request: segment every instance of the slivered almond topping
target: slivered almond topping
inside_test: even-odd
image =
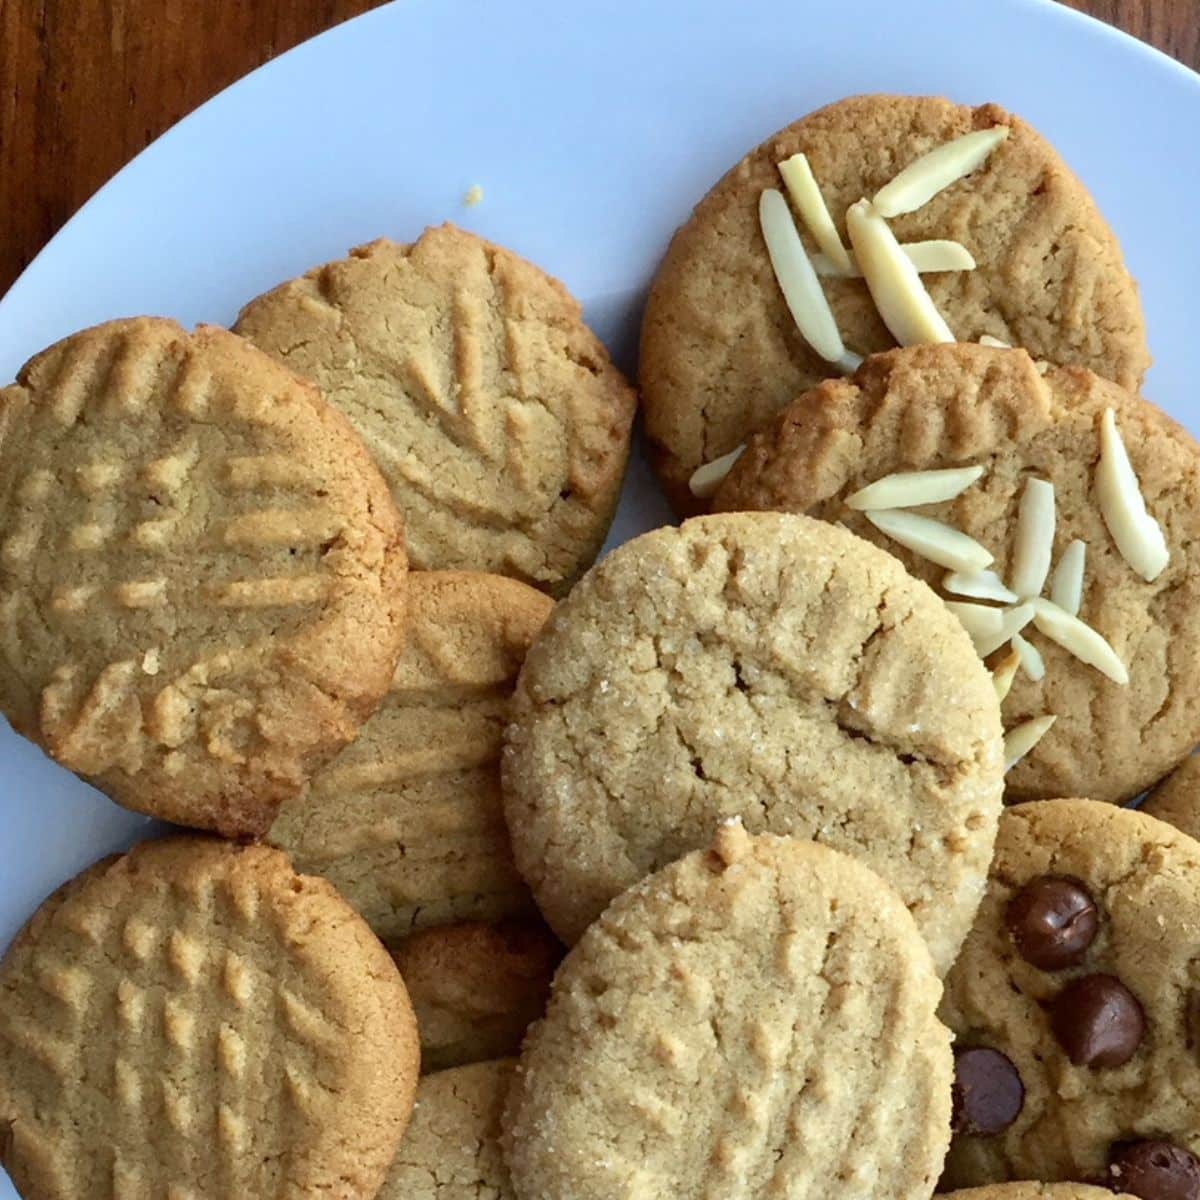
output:
[[[1030,477],[1026,482],[1020,502],[1014,546],[1010,586],[1023,599],[1041,594],[1050,569],[1056,520],[1054,488],[1048,481]]]
[[[1004,737],[1005,765],[1006,772],[1011,769],[1032,750],[1053,725],[1058,717],[1054,715],[1047,714],[1027,721],[1006,732]]]
[[[1116,683],[1126,685],[1129,681],[1128,670],[1113,648],[1101,634],[1079,619],[1050,601],[1039,598],[1032,602],[1035,609],[1035,625],[1039,631],[1086,664],[1094,667]]]
[[[955,601],[946,601],[946,608],[955,615],[974,642],[992,638],[999,634],[1003,628],[1004,610],[979,604]]]
[[[1134,571],[1149,583],[1157,578],[1169,563],[1169,550],[1161,528],[1147,510],[1137,477],[1132,467],[1112,409],[1106,409],[1102,420],[1100,434],[1100,459],[1095,472],[1095,483],[1103,518],[1122,556]]]
[[[846,352],[835,319],[797,230],[788,204],[782,193],[775,189],[766,189],[761,193],[759,208],[760,222],[773,270],[792,316],[801,334],[817,354],[829,362],[839,363]]]
[[[939,521],[903,510],[869,510],[863,515],[880,531],[919,555],[950,570],[969,574],[988,568],[994,560],[992,554],[971,537]]]
[[[1006,587],[998,574],[990,569],[972,574],[966,574],[955,572],[948,573],[943,580],[943,589],[953,594],[979,600],[990,600],[1005,604],[1016,604],[1020,598],[1012,591]]]
[[[1081,607],[1083,590],[1087,545],[1082,540],[1076,539],[1071,542],[1063,553],[1052,575],[1050,597],[1051,601],[1072,616],[1077,616]]]
[[[900,249],[920,274],[944,272],[970,271],[976,269],[977,262],[964,245],[954,240],[935,239],[901,244]],[[848,253],[848,267],[840,267],[830,255],[819,253],[812,256],[813,265],[819,277],[862,278],[862,272],[856,258]]]
[[[945,501],[955,498],[979,479],[985,470],[982,466],[966,467],[890,474],[862,488],[847,498],[846,504],[855,510],[904,508]]]
[[[694,471],[689,480],[689,489],[695,498],[708,499],[714,495],[738,459],[746,449],[746,445],[742,444],[726,454],[708,463],[702,465]]]
[[[992,678],[998,700],[1003,703],[1011,689],[1017,671],[1021,661],[1018,653],[1014,650],[1010,650],[1009,654],[992,670]]]
[[[1045,663],[1040,651],[1020,634],[1015,634],[1012,639],[1012,645],[1018,656],[1021,666],[1025,673],[1033,682],[1040,682],[1045,676]]]
[[[807,228],[820,249],[836,270],[844,275],[852,272],[851,257],[843,244],[805,154],[798,153],[777,165],[791,198]]]
[[[975,641],[975,647],[981,658],[986,658],[1023,630],[1034,619],[1034,611],[1031,604],[1024,604],[999,611],[1003,614],[1000,627],[994,635],[980,638]]]
[[[954,336],[926,290],[915,267],[902,250],[892,231],[867,200],[862,200],[850,207],[847,216],[847,229],[874,303],[885,324],[901,346],[954,342]]]
[[[864,360],[862,356],[850,350],[846,350],[836,365],[846,374],[854,374],[862,364]]]
[[[978,344],[991,348],[995,348],[1012,349],[1011,344],[991,335],[985,334],[978,339]]]
[[[1009,126],[996,126],[991,129],[972,132],[939,146],[911,163],[877,193],[872,202],[882,217],[891,218],[915,211],[943,190],[978,169],[1009,135]]]

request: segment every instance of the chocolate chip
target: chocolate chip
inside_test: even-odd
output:
[[[994,1135],[1000,1133],[1014,1122],[1021,1111],[1024,1101],[1024,1087],[1016,1067],[1008,1057],[995,1049],[984,1047],[973,1047],[955,1050],[955,1076],[953,1086],[953,1123],[956,1131],[976,1135]]]
[[[1096,903],[1079,880],[1053,876],[1043,876],[1030,881],[1009,903],[1006,915],[1009,931],[1021,956],[1031,964],[1048,972],[1080,964],[1097,934],[1099,919]]]
[[[1109,1169],[1109,1186],[1116,1192],[1125,1193],[1147,1200],[1200,1200],[1200,1159],[1185,1149],[1169,1142],[1149,1140],[1124,1143],[1113,1147]]]
[[[1129,989],[1112,975],[1094,974],[1073,980],[1051,1002],[1051,1027],[1057,1039],[1074,1065],[1096,1068],[1117,1067],[1129,1061],[1137,1050],[1145,1033],[1145,1018],[1141,1004]]]

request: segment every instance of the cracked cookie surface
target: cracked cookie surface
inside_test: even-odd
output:
[[[616,899],[570,953],[556,978],[548,1014],[527,1037],[505,1114],[504,1145],[517,1195],[582,1199],[698,1200],[716,1196],[799,1196],[819,1200],[878,1195],[903,1200],[927,1200],[937,1179],[949,1134],[951,1057],[948,1032],[934,1016],[941,989],[927,949],[898,896],[862,864],[816,843],[748,833],[731,824],[719,830],[710,850],[694,852],[644,880]]]
[[[348,422],[307,384],[241,338],[210,326],[189,334],[171,320],[141,318],[110,322],[68,337],[35,357],[0,394],[0,707],[16,729],[126,806],[171,821],[233,835],[265,833],[281,801],[298,794],[314,770],[351,740],[384,693],[402,646],[405,569],[402,523],[383,481]]]
[[[503,760],[505,805],[516,861],[552,927],[569,945],[627,885],[709,840],[720,822],[739,816],[749,829],[813,838],[862,858],[897,888],[927,939],[940,970],[948,969],[981,895],[1000,807],[1002,756],[999,710],[991,680],[957,621],[926,586],[909,576],[892,556],[836,527],[783,513],[708,516],[643,535],[613,552],[560,604],[529,653],[518,687]]]
[[[234,329],[317,384],[365,438],[405,516],[410,558],[415,569],[473,569],[513,576],[555,594],[563,593],[599,552],[616,507],[628,454],[635,396],[599,341],[583,323],[579,305],[559,282],[514,254],[448,224],[427,230],[414,245],[378,240],[259,297],[245,306]]]
[[[1085,189],[1049,144],[1027,124],[994,104],[971,109],[939,98],[867,94],[835,103],[783,129],[747,155],[715,185],[674,238],[652,288],[643,325],[639,381],[660,475],[679,512],[699,511],[686,485],[693,470],[733,449],[796,395],[838,372],[808,347],[798,332],[774,277],[759,227],[758,200],[763,188],[783,188],[776,163],[804,151],[846,246],[846,208],[875,192],[919,156],[969,131],[1007,124],[1012,132],[979,170],[943,191],[915,212],[889,222],[900,240],[958,239],[978,261],[977,270],[926,275],[923,281],[958,341],[969,342],[986,333],[1052,362],[1081,365],[1135,389],[1149,364],[1141,305],[1116,239]],[[821,279],[847,348],[863,356],[895,347],[862,280]],[[817,248],[802,228],[809,252]]]

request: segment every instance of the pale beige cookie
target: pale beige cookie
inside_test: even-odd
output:
[[[1001,736],[995,691],[962,628],[929,589],[906,574],[893,557],[833,526],[785,514],[726,514],[648,533],[614,551],[562,602],[529,654],[519,685],[504,760],[505,805],[518,865],[554,930],[570,945],[614,896],[646,874],[708,841],[719,822],[739,816],[751,831],[811,837],[863,858],[896,887],[928,940],[940,970],[948,969],[979,901],[998,818],[1002,780]]]
[[[347,421],[306,384],[240,338],[210,326],[189,334],[172,321],[143,318],[111,322],[74,335],[34,357],[0,396],[0,708],[16,729],[126,806],[170,821],[236,834],[262,834],[284,799],[297,795],[315,769],[350,741],[385,691],[402,644],[405,563],[402,525],[382,479]]]
[[[1028,478],[1035,477],[1053,484],[1055,521],[1052,565],[1076,538],[1086,545],[1080,618],[1106,638],[1129,673],[1128,685],[1113,681],[1030,625],[1022,632],[1044,659],[1045,675],[1039,682],[1020,670],[1002,708],[1007,728],[1045,713],[1056,715],[1055,725],[1008,776],[1009,797],[1023,799],[1076,795],[1115,801],[1133,798],[1178,763],[1200,740],[1200,625],[1192,617],[1200,607],[1200,444],[1153,405],[1086,371],[1056,368],[1043,375],[1024,352],[964,346],[902,350],[870,360],[852,380],[829,382],[800,397],[755,437],[716,497],[716,508],[789,510],[838,522],[896,554],[909,569],[955,600],[943,585],[947,572],[886,536],[846,502],[858,489],[892,473],[979,465],[985,473],[956,499],[914,510],[969,534],[996,558],[991,569],[1011,580],[1020,506]],[[1095,483],[1104,410],[1112,408],[1149,512],[1162,528],[1171,555],[1165,570],[1149,584],[1125,561],[1104,520]]]
[[[298,875],[278,851],[197,838],[144,843],[123,857],[105,860],[44,903],[0,964],[0,1157],[24,1200],[105,1200],[135,1196],[371,1200],[385,1175],[410,1115],[419,1067],[415,1021],[403,984],[385,949],[326,882]]]
[[[978,263],[976,270],[924,275],[924,284],[955,338],[966,343],[987,334],[1054,362],[1084,366],[1135,389],[1150,362],[1140,301],[1115,238],[1086,190],[1049,143],[1023,121],[992,103],[974,109],[937,98],[869,94],[837,102],[787,127],[752,151],[716,184],[676,235],[654,282],[644,319],[639,380],[661,477],[679,511],[696,512],[701,504],[686,486],[694,469],[730,451],[800,392],[840,372],[810,349],[798,331],[772,271],[759,223],[759,196],[765,188],[785,190],[777,163],[804,151],[845,246],[849,246],[844,215],[850,205],[875,193],[918,157],[960,135],[1004,124],[1011,132],[984,165],[916,210],[888,222],[901,242],[946,239],[959,241]],[[862,356],[896,347],[861,279],[821,279],[846,348]],[[809,252],[817,247],[792,209]]]
[[[946,1200],[1113,1200],[1113,1191],[1086,1184],[1065,1183],[1051,1184],[1032,1182],[1017,1182],[1004,1184],[988,1185],[945,1193]]]
[[[514,1060],[508,1059],[473,1064],[428,1075],[420,1082],[413,1119],[377,1200],[516,1200],[499,1144],[504,1103],[513,1076]]]
[[[557,280],[508,251],[446,223],[407,246],[380,239],[249,302],[235,329],[322,387],[329,400],[343,410],[370,446],[406,519],[410,557],[416,569],[483,569],[509,575],[560,595],[598,554],[616,507],[629,450],[636,396],[582,320],[580,306]]]
[[[1141,807],[1142,811],[1170,824],[1192,837],[1200,840],[1200,759],[1193,755],[1187,759],[1152,790]]]
[[[267,839],[290,853],[299,870],[325,876],[363,914],[379,936],[394,940],[419,928],[467,920],[494,920],[531,909],[529,896],[514,867],[500,799],[499,756],[513,688],[525,653],[553,606],[548,597],[514,580],[480,573],[414,572],[410,577],[408,642],[383,705],[364,727],[358,740],[315,778],[307,794],[284,806]]]
[[[721,828],[710,850],[691,853],[623,893],[585,934],[559,970],[547,1016],[528,1036],[505,1114],[505,1151],[518,1196],[679,1200],[737,1196],[800,1196],[813,1200],[871,1196],[928,1200],[949,1139],[951,1061],[948,1032],[934,1016],[941,988],[920,935],[897,895],[863,864],[809,841],[747,834],[739,825]]]
[[[1200,964],[1200,845],[1161,822],[1138,812],[1084,800],[1053,800],[1015,806],[1002,816],[988,891],[959,959],[948,977],[941,1016],[956,1034],[959,1130],[947,1161],[946,1182],[954,1187],[1021,1179],[1094,1180],[1151,1200],[1200,1195]]]
[[[422,1071],[431,1072],[517,1053],[528,1026],[544,1012],[554,970],[563,952],[560,943],[535,915],[497,923],[471,922],[420,930],[392,948],[392,955],[404,979],[416,1014],[421,1043]]]

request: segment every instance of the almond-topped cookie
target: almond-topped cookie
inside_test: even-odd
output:
[[[1200,742],[1200,627],[1193,618],[1200,605],[1200,444],[1153,405],[1093,373],[1077,368],[1040,368],[1023,352],[955,344],[898,350],[869,360],[852,379],[829,381],[799,397],[753,438],[714,499],[718,510],[793,510],[843,525],[892,552],[945,598],[997,675],[1008,739],[1008,793],[1017,800],[1079,794],[1112,801],[1131,799],[1164,775]]]
[[[1149,362],[1140,301],[1116,240],[1087,191],[1048,142],[1020,118],[993,104],[972,108],[934,97],[866,95],[834,103],[784,128],[753,150],[715,185],[675,236],[654,282],[643,323],[639,379],[658,472],[678,511],[689,514],[705,508],[710,485],[692,473],[729,453],[798,393],[851,368],[856,359],[914,341],[976,341],[983,335],[1028,348],[1035,358],[1087,367],[1128,387],[1137,387]]]

